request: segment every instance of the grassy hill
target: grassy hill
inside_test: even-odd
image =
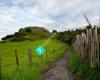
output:
[[[35,48],[39,45],[43,45],[48,39],[46,38],[44,39],[42,39],[34,41],[29,41],[13,42],[8,42],[1,44],[0,44],[1,60],[1,79],[4,80],[42,80],[43,78],[41,73],[45,70],[48,69],[48,65],[59,58],[59,57],[63,56],[66,51],[67,51],[68,46],[66,46],[66,44],[60,41],[53,39],[50,40],[44,48],[46,49],[46,51],[43,55],[42,57],[43,57],[42,61],[40,60],[38,55],[34,52]],[[31,66],[28,65],[28,53],[27,55],[28,48],[31,48],[32,50],[33,58],[32,56],[33,62]],[[19,64],[21,64],[17,67],[16,63],[15,54],[14,52],[17,48],[19,59]],[[47,51],[48,56],[47,58],[46,53]],[[58,49],[60,50],[57,50]]]
[[[19,29],[19,31],[14,33],[15,34],[9,35],[8,35],[2,38],[3,41],[8,41],[15,42],[29,40],[34,40],[42,38],[46,38],[50,36],[51,33],[47,30],[41,27],[37,27],[33,26],[34,27],[28,26],[30,27],[27,27]]]

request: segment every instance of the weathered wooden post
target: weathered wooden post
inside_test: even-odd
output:
[[[43,55],[40,56],[40,57],[42,61]]]
[[[84,56],[83,49],[83,42],[82,33],[80,36],[80,52],[82,60],[84,60]]]
[[[28,60],[30,66],[32,63],[32,53],[31,49],[28,49]]]
[[[81,52],[81,48],[82,50],[81,45],[81,35],[78,35],[78,49],[79,57],[81,58],[82,57]],[[80,48],[80,49],[79,50],[79,48]]]
[[[86,43],[86,63],[90,65],[90,50],[89,52],[90,47],[89,44],[90,46],[89,36],[90,38],[89,34],[89,30],[87,28],[87,32]]]
[[[99,70],[99,55],[100,57],[99,50],[99,44],[97,32],[97,27],[95,27],[93,33],[94,33],[93,37],[94,37],[93,41],[94,39],[94,60],[95,64],[94,62],[95,66],[96,68],[96,65]]]
[[[17,66],[19,66],[19,61],[18,54],[17,50],[15,50],[15,54],[16,62]]]
[[[47,48],[46,50],[45,54],[46,52],[46,57],[48,57]]]
[[[44,55],[39,55],[38,54],[39,60],[42,60],[43,56]]]
[[[87,62],[91,67],[92,63],[91,61],[92,61],[91,48],[91,35],[92,37],[91,33],[91,29],[87,29]]]
[[[43,55],[39,55],[39,59],[43,64],[43,60],[42,62]]]
[[[93,52],[94,52],[92,47],[93,45],[93,41],[92,32],[90,28],[89,30],[89,34],[88,38],[89,42],[88,41],[89,47],[88,45],[89,49],[88,48],[89,52],[89,54],[88,58],[90,55],[90,59],[89,62],[91,67],[93,67]]]
[[[84,59],[86,64],[87,60],[87,58],[86,60],[87,54],[87,37],[85,33],[84,34]]]
[[[85,33],[82,33],[82,46],[83,50],[82,48],[83,59],[86,64],[86,37]]]
[[[95,54],[95,50],[94,37],[94,29],[92,27],[91,31],[90,35],[91,33],[91,39],[90,37],[91,43],[91,49],[90,47],[91,53],[90,52],[91,56],[91,59],[89,60],[91,60],[90,64],[91,62],[91,67],[94,68],[95,68],[95,58],[94,60]]]

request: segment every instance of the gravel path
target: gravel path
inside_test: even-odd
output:
[[[44,79],[47,80],[73,80],[72,76],[67,67],[67,61],[72,51],[72,50],[73,49],[69,48],[65,55],[63,55],[65,56],[61,58],[52,64],[51,65],[49,68],[49,70],[44,73]]]

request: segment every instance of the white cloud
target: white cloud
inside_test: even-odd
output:
[[[13,19],[9,16],[4,16],[3,14],[0,18],[0,23],[2,21],[3,22],[7,22],[12,20]]]
[[[59,27],[66,26],[61,29],[65,28],[68,29],[76,28],[80,25],[85,25],[87,24],[83,16],[82,16],[84,12],[87,16],[88,16],[92,24],[97,24],[98,16],[100,16],[99,14],[100,4],[100,0],[1,0],[0,13],[0,36],[5,36],[2,34],[8,35],[6,34],[10,34],[16,31],[21,27],[23,27],[29,25],[35,25],[44,26],[48,29],[50,30],[55,29],[59,29]]]

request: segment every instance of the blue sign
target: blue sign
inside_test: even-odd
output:
[[[43,46],[38,46],[35,50],[36,53],[40,56],[45,52],[45,48],[44,50]]]

